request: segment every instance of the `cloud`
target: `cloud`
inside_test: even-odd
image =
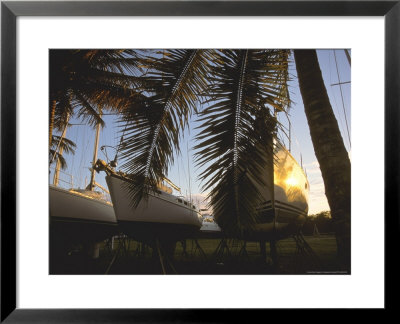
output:
[[[209,201],[207,198],[208,193],[207,192],[205,193],[196,193],[191,195],[191,196],[185,198],[190,199],[191,197],[192,202],[200,209],[207,209],[209,213],[212,213],[212,208],[208,208]]]
[[[326,199],[326,198],[324,199],[319,199],[314,202],[312,203],[314,204],[310,204],[309,215],[316,214],[322,211],[329,211],[330,209],[329,205]]]
[[[318,161],[313,161],[313,162],[305,164],[304,165],[304,166],[312,168],[319,168],[319,164]]]
[[[315,161],[304,165],[304,167],[308,176],[310,175],[319,174],[320,174],[320,170],[318,161]]]
[[[306,171],[310,185],[309,198],[309,214],[314,214],[326,210],[330,210],[328,202],[325,193],[325,188],[323,180],[318,161],[314,161],[305,165]]]
[[[191,194],[191,196],[189,196],[193,199],[192,200],[204,201],[208,199],[207,198],[208,193],[194,193],[196,194]]]

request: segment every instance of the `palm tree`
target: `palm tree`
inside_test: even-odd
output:
[[[315,50],[294,50],[294,54],[300,89],[309,126],[315,154],[319,163],[325,186],[326,195],[329,203],[336,234],[338,255],[346,269],[350,269],[350,226],[351,204],[351,164],[335,117],[328,96],[323,80],[318,61],[317,55]]]
[[[52,164],[53,163],[57,163],[60,165],[61,169],[66,169],[67,165],[66,161],[62,154],[62,152],[74,154],[75,152],[76,144],[71,140],[61,136],[53,135],[52,144],[52,146],[49,151],[49,158]]]
[[[91,125],[104,124],[100,116],[101,110],[110,108],[120,110],[133,102],[137,93],[135,86],[139,79],[135,76],[140,70],[137,65],[138,52],[130,50],[62,50],[56,49],[49,52],[50,63],[50,85],[49,140],[49,147],[51,147],[53,131],[54,127],[60,130],[64,127],[67,117],[75,114],[85,120]]]

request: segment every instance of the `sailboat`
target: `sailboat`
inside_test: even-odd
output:
[[[272,191],[270,185],[261,189],[264,200],[262,205],[259,209],[261,216],[260,223],[255,226],[255,230],[251,235],[261,239],[272,240],[286,237],[296,232],[304,223],[308,214],[309,186],[306,173],[290,153],[290,120],[289,123],[289,151],[280,143],[275,140],[274,145],[274,154],[276,158],[273,172],[266,171],[267,183],[274,183]],[[350,135],[346,115],[346,111],[342,91],[342,85],[351,83],[347,81],[342,82],[339,72],[336,55],[336,50],[333,50],[334,59],[338,82],[330,85],[339,87],[349,147],[351,147]],[[349,51],[345,49],[344,52],[349,65],[351,66],[351,59]]]
[[[130,181],[129,177],[121,172],[117,172],[104,161],[98,160],[95,168],[99,171],[105,171],[107,175],[106,180],[110,193],[116,217],[121,231],[137,240],[150,243],[156,240],[174,242],[193,236],[194,233],[198,232],[202,224],[200,212],[190,200],[172,194],[172,188],[165,186],[159,186],[155,191],[150,191],[147,201],[142,200],[137,207],[132,207],[130,201],[129,191],[127,187]],[[167,183],[171,183],[167,178]]]
[[[50,248],[57,253],[65,252],[75,244],[82,244],[85,246],[91,246],[108,238],[116,234],[117,230],[117,223],[112,204],[104,198],[102,193],[93,189],[97,186],[103,190],[107,190],[95,182],[95,170],[91,169],[91,181],[86,189],[66,189],[58,186],[58,181],[60,169],[59,161],[57,161],[53,184],[49,184],[49,203],[50,225]],[[94,163],[97,158],[100,125],[97,125],[93,159]],[[65,137],[66,127],[61,138]]]
[[[201,212],[203,212],[202,215],[202,225],[198,234],[197,235],[198,238],[221,238],[222,236],[222,231],[221,229],[215,221],[215,220],[211,213],[205,211],[209,211],[206,209],[202,209]]]
[[[258,240],[278,240],[293,234],[300,229],[306,220],[308,213],[309,189],[309,184],[306,173],[286,148],[276,140],[274,143],[274,156],[273,171],[265,170],[266,183],[273,183],[273,186],[269,185],[262,187],[258,187],[263,198],[262,204],[258,207],[259,217],[259,222],[254,226],[254,230],[247,235],[249,239]]]
[[[257,185],[262,197],[262,202],[257,209],[258,215],[258,222],[254,225],[253,229],[245,231],[241,238],[248,241],[275,241],[290,236],[300,229],[304,223],[308,214],[309,184],[306,173],[286,148],[276,140],[274,143],[274,162],[271,167],[264,170],[265,184],[273,183],[273,185],[262,186]],[[203,220],[202,227],[196,237],[201,238],[221,238],[226,236],[217,223],[212,215],[205,212],[202,216]],[[273,169],[272,173],[269,169]]]
[[[215,221],[212,215],[208,213],[204,213],[203,215],[202,213],[202,226],[200,229],[200,231],[204,233],[207,232],[221,232],[221,229]]]

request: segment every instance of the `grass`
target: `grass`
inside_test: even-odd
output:
[[[293,238],[282,240],[277,243],[278,261],[277,265],[272,262],[269,244],[266,244],[267,258],[262,257],[258,242],[246,242],[246,249],[243,248],[244,241],[227,240],[228,250],[221,251],[217,249],[221,241],[220,239],[198,239],[199,248],[194,240],[186,240],[186,250],[181,243],[177,243],[172,258],[163,258],[164,270],[161,264],[158,254],[150,247],[131,240],[122,242],[116,241],[112,251],[110,244],[102,244],[100,251],[100,257],[96,259],[90,259],[79,249],[74,253],[63,258],[51,261],[52,266],[51,274],[106,274],[119,274],[123,275],[136,274],[161,274],[165,272],[169,274],[183,274],[187,275],[200,274],[303,274],[328,273],[342,273],[336,254],[336,242],[334,235],[322,235],[318,236],[308,236],[304,238],[314,253],[300,253]]]

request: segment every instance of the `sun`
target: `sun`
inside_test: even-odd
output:
[[[287,178],[285,181],[286,184],[290,186],[294,186],[298,185],[298,181],[295,177],[291,176],[292,177]]]

